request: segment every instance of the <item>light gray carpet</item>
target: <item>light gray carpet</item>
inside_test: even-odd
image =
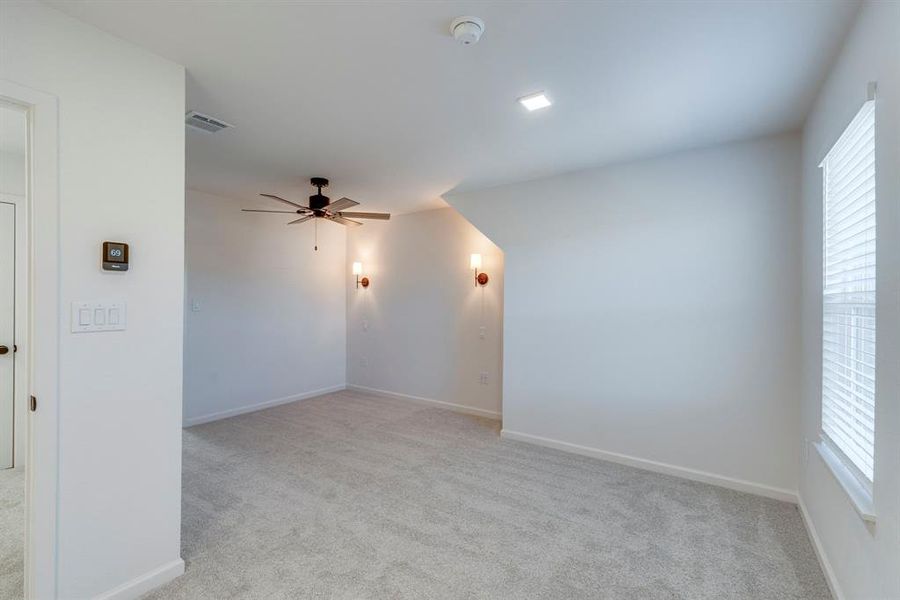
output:
[[[25,483],[25,469],[0,469],[0,600],[20,600],[24,595],[24,530],[25,518],[24,505]]]
[[[497,423],[434,408],[347,391],[184,430],[183,556],[188,566],[185,575],[147,597],[155,599],[430,599],[648,599],[663,598],[820,599],[830,597],[796,507],[789,504],[524,444],[499,440]]]

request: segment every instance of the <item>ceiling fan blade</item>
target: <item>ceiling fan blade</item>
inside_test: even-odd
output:
[[[350,208],[359,204],[359,203],[348,198],[343,197],[338,200],[332,203],[325,207],[329,212],[336,213],[346,208]]]
[[[274,195],[263,193],[259,195],[269,198],[294,206],[298,208],[307,209],[308,211],[308,207],[301,205],[296,203]]]
[[[289,225],[301,223],[309,220],[315,218],[315,215],[310,214],[312,215],[307,215],[300,218],[287,223]]]
[[[251,209],[240,209],[244,212],[252,212],[269,213],[292,214],[297,214],[297,211],[289,211],[273,210]]]
[[[363,225],[360,222],[345,218],[341,216],[337,215],[327,216],[328,219],[346,226],[357,227]]]
[[[338,216],[362,219],[366,219],[389,220],[391,216],[389,213],[360,212],[348,212],[342,211],[336,214],[340,215]]]

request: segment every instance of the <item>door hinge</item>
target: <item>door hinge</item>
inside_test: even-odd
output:
[[[32,395],[30,398],[29,404],[29,408],[31,412],[35,412],[37,407],[37,401],[36,397]]]

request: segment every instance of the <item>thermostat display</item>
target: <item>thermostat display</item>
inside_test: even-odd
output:
[[[120,242],[111,242],[107,241],[103,243],[102,269],[106,270],[119,271],[127,271],[129,267],[129,249],[128,244]]]

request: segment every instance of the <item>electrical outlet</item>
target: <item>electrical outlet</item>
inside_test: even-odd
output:
[[[201,310],[201,305],[200,301],[195,299],[196,300],[193,300],[191,304],[191,308],[192,312],[200,312]]]
[[[361,358],[360,359],[360,366],[364,368],[367,368],[369,364],[368,362],[368,358],[367,357],[363,357]]]
[[[486,339],[486,327],[482,325],[479,329],[479,338],[483,340]]]
[[[480,377],[480,384],[485,385],[489,384],[488,383],[488,373],[486,372],[481,372]]]

